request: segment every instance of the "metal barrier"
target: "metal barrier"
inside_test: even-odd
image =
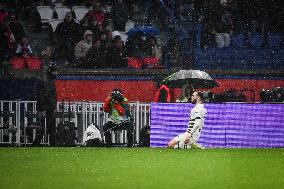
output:
[[[31,140],[28,141],[25,133],[25,129],[27,125],[28,120],[24,113],[28,111],[33,112],[37,112],[37,101],[0,101],[0,144],[14,144],[18,145],[27,144],[31,144]],[[103,112],[103,102],[92,102],[83,101],[79,102],[70,102],[70,112],[74,113],[74,117],[70,120],[74,122],[77,129],[77,144],[82,144],[83,134],[88,126],[92,123],[98,126],[101,131],[104,124],[108,121],[109,115],[108,113]],[[139,143],[139,138],[140,130],[145,126],[150,124],[150,104],[146,103],[134,102],[130,102],[130,108],[133,114],[134,122],[134,143]],[[127,135],[125,130],[120,131],[112,132],[112,139],[114,143],[126,144],[127,140]],[[65,104],[62,106],[62,102],[57,102],[57,111],[61,111],[63,106],[65,112],[69,112],[69,105]],[[48,144],[48,141],[43,138],[41,142],[43,144]],[[32,139],[34,139],[37,131],[33,130]],[[56,122],[57,124],[64,118],[57,118]],[[67,117],[63,119],[69,119]]]
[[[102,131],[103,125],[107,122],[109,117],[108,113],[103,112],[103,102],[92,102],[83,101],[79,102],[71,102],[69,111],[69,105],[70,104],[66,103],[62,106],[62,102],[58,102],[57,107],[58,112],[63,110],[61,109],[64,105],[64,111],[66,112],[71,111],[75,116],[70,120],[74,122],[77,129],[77,144],[82,144],[83,134],[87,127],[92,123],[98,126],[99,130]],[[140,130],[145,126],[150,124],[150,104],[146,103],[134,102],[130,102],[130,108],[133,114],[134,122],[134,143],[139,143],[139,138]],[[126,131],[123,130],[121,131],[112,132],[112,142],[116,143],[125,144],[127,140],[126,139]],[[64,118],[57,118],[57,125],[62,119]]]
[[[0,109],[1,113],[0,118],[0,144],[15,144],[20,145],[25,143],[27,139],[24,139],[24,134],[27,123],[27,119],[25,117],[25,112],[28,111],[36,112],[36,101],[0,101]],[[32,138],[34,139],[35,137],[35,132],[34,130]],[[43,139],[42,142],[43,144]]]

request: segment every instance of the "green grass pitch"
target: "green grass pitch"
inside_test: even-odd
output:
[[[284,188],[284,149],[217,149],[195,150],[181,150],[142,148],[85,148],[81,147],[69,148],[23,148],[0,148],[0,189],[44,189],[49,188],[53,189],[90,188],[95,189],[106,188],[123,189],[130,188],[137,189],[158,188],[165,189],[186,188],[200,189],[210,188],[223,189],[246,188],[251,189],[255,188],[260,189],[279,189]]]

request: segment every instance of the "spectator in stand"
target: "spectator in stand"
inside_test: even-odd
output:
[[[20,43],[17,44],[16,53],[17,56],[32,56],[33,54],[31,47],[28,42],[28,41],[27,37],[22,37],[22,38],[20,42]]]
[[[205,48],[206,48],[209,46],[214,46],[215,44],[215,36],[213,33],[214,27],[214,23],[211,21],[214,16],[213,15],[213,11],[211,11],[210,6],[210,2],[206,1],[200,2],[202,1],[198,1],[197,3],[196,1],[198,19],[202,26],[201,26],[203,29],[201,41],[201,46]]]
[[[125,25],[128,18],[128,15],[127,10],[123,1],[124,0],[117,0],[112,8],[111,17],[112,17],[114,30],[119,31],[124,31],[125,29]]]
[[[81,39],[77,36],[80,34],[79,27],[80,26],[76,23],[72,17],[72,13],[71,12],[67,12],[65,16],[64,22],[60,23],[57,27],[55,32],[57,36],[58,44],[58,48],[55,50],[56,54],[55,56],[59,58],[62,58],[71,62],[74,56],[73,51],[75,45],[78,41],[78,39]]]
[[[105,59],[105,53],[102,49],[101,44],[101,42],[99,38],[98,38],[94,40],[93,45],[89,50],[86,56],[87,58],[86,64],[82,67],[89,68],[102,68],[106,66],[104,65]]]
[[[80,22],[79,27],[80,33],[80,37],[81,35],[83,40],[84,39],[84,35],[86,30],[91,30],[90,22],[86,17],[84,20],[83,18]]]
[[[149,36],[145,38],[144,53],[145,53],[144,56],[147,57],[155,57],[160,59],[161,57],[161,51],[160,53],[157,45],[157,39],[153,36]]]
[[[144,42],[142,38],[142,33],[138,32],[128,37],[128,38],[125,45],[125,49],[127,57],[137,57],[142,58],[143,56],[143,50]]]
[[[230,10],[230,6],[227,1],[228,0],[221,0],[219,8],[216,10],[215,25],[215,31],[212,31],[215,33],[215,37],[217,45],[219,48],[228,47],[230,44],[230,35],[232,32],[232,19]]]
[[[4,6],[0,4],[0,24],[2,24],[7,18],[9,14],[8,13]]]
[[[144,6],[139,4],[140,3],[135,2],[132,6],[132,9],[130,13],[130,19],[136,23],[136,25],[142,25],[144,22],[144,14],[142,10],[139,8]]]
[[[9,25],[8,25],[15,38],[15,42],[17,43],[21,42],[22,38],[25,36],[25,32],[21,23],[17,21],[15,13],[14,15],[13,13],[10,17],[10,21]]]
[[[1,61],[10,59],[13,55],[15,50],[15,40],[14,36],[6,22],[5,20],[4,22],[0,24],[0,59]]]
[[[84,61],[85,61],[87,53],[92,46],[93,39],[93,35],[92,31],[88,30],[86,30],[84,34],[84,39],[77,43],[77,46],[76,44],[74,52],[76,60],[79,64]]]
[[[94,18],[90,18],[89,22],[90,30],[93,32],[94,38],[100,38],[101,34],[103,33],[103,29],[102,25],[98,25],[98,23],[96,19]]]
[[[176,37],[176,41],[179,46],[179,48],[181,56],[181,63],[184,68],[188,68],[191,64],[191,60],[194,52],[193,53],[194,45],[194,37],[193,39],[194,34],[193,30],[196,25],[196,12],[194,7],[194,3],[181,3],[178,7],[176,22],[177,23],[174,27],[174,29]]]
[[[75,6],[80,2],[77,0],[65,0],[65,4],[70,7]]]
[[[190,99],[192,94],[193,94],[194,89],[190,86],[188,85],[186,85],[182,87],[182,91],[180,96],[176,99],[176,102],[179,102],[184,103],[189,102]]]
[[[169,103],[172,101],[173,96],[172,93],[173,95],[173,90],[166,85],[164,84],[162,84],[159,88],[157,92],[156,92],[153,100],[154,102]]]
[[[86,14],[84,18],[87,18],[91,20],[93,18],[95,18],[98,24],[99,25],[103,26],[107,23],[105,23],[106,19],[106,15],[105,14],[102,10],[102,4],[98,1],[93,3],[93,10],[91,10],[88,12]]]
[[[6,35],[5,37],[6,25],[2,23],[0,23],[0,42],[1,40],[0,47],[0,62],[2,62],[5,58],[6,53],[8,45],[7,46],[8,42]]]
[[[127,66],[127,57],[124,52],[124,45],[123,41],[122,41],[120,36],[115,36],[113,40],[113,44],[109,51],[108,51],[106,59],[107,67],[114,68],[126,68]]]
[[[111,48],[113,43],[112,32],[111,30],[106,30],[101,36],[101,46],[103,51],[106,52]]]

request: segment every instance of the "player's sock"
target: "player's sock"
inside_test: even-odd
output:
[[[201,145],[202,144],[196,143],[192,143],[191,145],[193,149],[204,149],[206,148]]]

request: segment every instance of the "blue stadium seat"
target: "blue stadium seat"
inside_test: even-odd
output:
[[[269,48],[278,49],[280,48],[281,40],[281,35],[278,33],[268,33],[267,37],[267,41],[268,45]]]
[[[244,40],[245,38],[244,34],[240,33],[239,34],[235,34],[231,36],[231,46],[235,48],[242,48],[244,44]]]
[[[250,45],[254,48],[260,48],[262,46],[263,42],[263,36],[260,34],[250,34],[249,37],[249,41]]]

